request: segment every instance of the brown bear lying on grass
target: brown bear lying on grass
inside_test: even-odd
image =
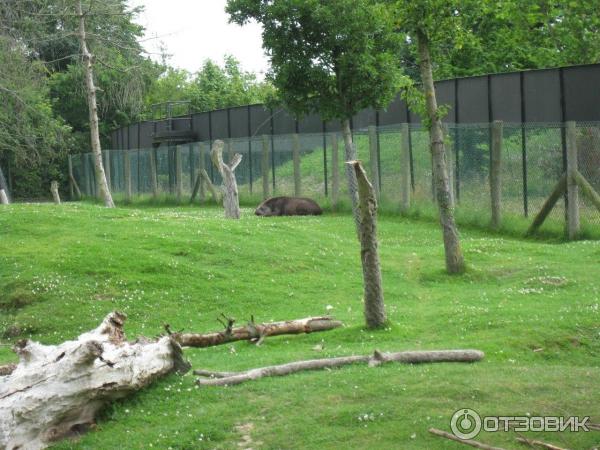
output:
[[[322,215],[322,210],[316,202],[307,198],[283,197],[273,197],[262,202],[255,211],[256,216],[282,216],[305,215]]]

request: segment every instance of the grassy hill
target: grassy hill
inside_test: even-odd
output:
[[[463,245],[469,269],[465,276],[447,276],[443,270],[443,249],[438,225],[385,215],[380,218],[380,240],[385,296],[390,326],[380,331],[363,330],[361,269],[358,248],[350,215],[329,213],[319,218],[257,218],[246,208],[240,221],[224,221],[221,209],[189,207],[105,209],[91,204],[32,204],[4,207],[0,213],[0,363],[16,360],[9,347],[19,339],[27,338],[55,344],[96,326],[107,312],[117,309],[128,313],[127,336],[156,336],[167,322],[176,330],[209,331],[221,328],[215,319],[222,312],[244,322],[253,314],[258,321],[280,320],[331,313],[347,326],[327,333],[267,339],[260,348],[243,342],[206,349],[189,349],[185,352],[195,368],[230,371],[309,358],[416,349],[481,348],[487,356],[477,364],[394,365],[372,368],[360,366],[267,379],[229,388],[194,388],[194,376],[172,376],[107,409],[95,429],[76,440],[55,444],[58,449],[149,449],[313,448],[386,449],[460,448],[426,433],[429,426],[449,430],[450,417],[460,408],[471,408],[483,415],[592,415],[592,422],[599,423],[600,282],[597,275],[600,242],[544,243],[497,237],[471,230],[463,231]],[[583,433],[528,433],[532,437],[570,448],[589,448],[598,443],[597,432]],[[482,433],[477,439],[506,448],[515,448],[515,433]]]

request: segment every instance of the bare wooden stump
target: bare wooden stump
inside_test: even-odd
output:
[[[5,191],[4,189],[0,189],[0,204],[5,205],[9,205],[9,201]]]
[[[175,371],[186,372],[190,365],[184,361],[180,346],[172,338],[165,336],[156,341],[142,340],[131,343],[127,342],[123,331],[124,315],[114,311],[106,317],[98,328],[81,335],[75,340],[56,345],[44,345],[30,341],[22,341],[15,349],[21,360],[10,375],[0,378],[0,448],[13,449],[42,449],[51,442],[66,436],[76,430],[82,430],[94,422],[95,415],[105,404],[146,386],[158,378]]]
[[[198,333],[171,333],[168,325],[166,326],[168,334],[183,347],[207,347],[225,344],[230,342],[243,340],[261,343],[265,338],[274,336],[318,332],[334,329],[342,326],[342,322],[333,319],[329,317],[311,317],[289,321],[271,322],[259,324],[255,323],[253,318],[244,326],[234,328],[235,319],[224,317],[225,322],[222,322],[225,328],[223,331],[202,334]]]
[[[239,219],[240,217],[239,197],[237,184],[235,176],[235,170],[242,160],[242,155],[237,153],[231,157],[229,164],[225,164],[222,156],[224,144],[222,140],[215,140],[211,152],[211,159],[218,170],[222,178],[223,204],[226,218]]]
[[[383,353],[376,350],[372,355],[358,355],[299,361],[279,365],[257,368],[242,372],[213,372],[205,370],[195,370],[195,374],[206,378],[198,378],[196,384],[203,386],[214,386],[235,385],[265,377],[283,376],[302,371],[315,370],[338,367],[359,363],[366,363],[371,367],[376,367],[387,362],[398,362],[408,364],[443,362],[475,362],[481,360],[484,356],[483,352],[476,350],[413,351],[390,353]]]
[[[502,121],[494,121],[492,127],[492,134],[490,158],[490,181],[491,203],[491,225],[493,229],[498,230],[501,226],[501,161],[502,145],[503,123]]]
[[[364,287],[364,307],[366,323],[369,328],[384,326],[386,320],[380,263],[378,251],[377,226],[377,202],[374,189],[368,179],[360,161],[349,161],[348,163],[355,171],[358,187],[360,223],[359,231],[361,246],[361,257]]]
[[[61,202],[59,192],[59,186],[57,181],[52,181],[51,184],[50,190],[52,194],[54,203],[57,204],[61,204]]]

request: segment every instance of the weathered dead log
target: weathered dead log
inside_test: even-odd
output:
[[[253,318],[244,326],[233,328],[234,319],[223,317],[227,320],[224,331],[203,334],[195,333],[172,333],[166,324],[167,331],[173,339],[177,341],[182,347],[207,347],[225,344],[230,342],[243,340],[254,341],[260,344],[266,337],[282,335],[308,333],[324,331],[330,330],[342,326],[342,322],[333,319],[329,317],[311,317],[302,319],[286,321],[255,324]]]
[[[16,364],[8,364],[0,366],[0,376],[6,376],[11,374],[16,368]]]
[[[50,190],[52,194],[54,203],[57,204],[61,204],[61,202],[58,187],[58,182],[56,181],[52,181],[51,184]]]
[[[504,450],[503,448],[491,446],[474,440],[466,439],[462,439],[450,433],[434,428],[430,428],[428,431],[433,434],[437,436],[446,438],[466,445],[484,450]]]
[[[247,371],[235,373],[217,372],[212,372],[204,370],[196,370],[195,374],[208,378],[197,378],[196,384],[204,386],[213,386],[234,385],[264,377],[283,376],[302,371],[331,368],[358,363],[366,363],[371,367],[375,367],[387,362],[398,362],[410,364],[441,362],[475,362],[481,360],[484,356],[483,352],[476,350],[415,351],[391,353],[383,353],[376,350],[372,355],[359,355],[300,361],[285,364],[252,369]]]
[[[531,447],[537,446],[540,447],[550,450],[567,450],[565,449],[552,444],[537,440],[532,440],[521,437],[517,437],[516,440],[521,443],[525,444]]]
[[[123,332],[124,315],[115,311],[106,317],[98,328],[81,335],[75,340],[56,345],[44,345],[31,341],[22,341],[14,348],[21,360],[10,375],[0,378],[0,449],[38,449],[77,430],[84,429],[93,422],[96,414],[107,402],[120,398],[149,384],[156,379],[176,371],[181,373],[189,370],[189,364],[183,360],[181,348],[173,338],[166,336],[156,341],[145,340],[128,343]]]
[[[348,161],[347,163],[353,168],[357,182],[359,203],[359,237],[361,245],[361,256],[364,290],[364,312],[366,323],[369,328],[376,328],[385,325],[386,319],[378,246],[377,229],[377,200],[375,190],[369,181],[360,161]]]
[[[240,219],[240,213],[238,189],[234,171],[242,160],[242,155],[237,153],[231,157],[229,164],[225,164],[222,154],[224,143],[220,140],[216,140],[213,144],[211,152],[211,158],[213,163],[220,173],[222,180],[223,204],[226,218],[236,219]]]

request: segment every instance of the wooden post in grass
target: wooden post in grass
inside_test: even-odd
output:
[[[335,210],[337,207],[339,200],[339,158],[338,137],[336,133],[331,133],[331,153],[332,161],[331,165],[332,195],[332,208]]]
[[[52,181],[51,183],[50,190],[52,194],[54,203],[57,204],[61,204],[60,195],[59,196],[58,186],[58,182],[56,181]]]
[[[580,229],[579,202],[578,187],[575,175],[578,169],[577,135],[576,122],[569,120],[566,124],[567,163],[567,233],[570,240],[575,239]]]
[[[158,188],[157,165],[157,161],[156,148],[152,148],[150,151],[150,167],[151,185],[153,197],[156,198],[158,195]]]
[[[132,196],[131,172],[130,154],[128,150],[123,150],[123,158],[124,162],[123,165],[125,185],[126,197],[127,200],[130,201]]]
[[[269,184],[269,171],[270,167],[269,162],[269,136],[263,134],[262,139],[262,157],[261,161],[262,181],[263,199],[269,198],[270,189]]]
[[[5,190],[4,189],[0,189],[0,204],[5,205],[9,205],[9,200]]]
[[[238,189],[234,171],[242,160],[242,155],[238,154],[232,155],[228,165],[225,163],[222,156],[224,144],[222,140],[216,140],[213,144],[211,152],[211,160],[218,170],[222,178],[223,204],[225,211],[225,217],[232,219],[240,219],[240,213]]]
[[[403,123],[401,126],[401,171],[400,175],[401,193],[401,207],[402,211],[406,211],[410,208],[411,200],[411,186],[410,163],[409,127],[407,123]]]
[[[69,184],[70,200],[74,200],[74,186],[73,182],[74,178],[73,173],[72,159],[72,155],[68,154],[68,166]]]
[[[111,181],[111,177],[110,156],[110,150],[106,150],[102,153],[104,153],[103,163],[107,184],[110,190],[112,188]]]
[[[384,300],[377,237],[377,201],[374,188],[369,181],[360,161],[350,161],[346,162],[354,169],[357,178],[360,215],[360,224],[359,231],[361,246],[361,257],[364,287],[364,310],[367,327],[376,328],[383,326],[386,322]]]
[[[491,205],[491,225],[494,230],[498,230],[501,226],[501,160],[502,146],[503,122],[497,120],[493,122],[492,129],[490,160],[490,183]]]
[[[368,126],[369,146],[369,152],[371,175],[372,184],[376,198],[379,199],[380,197],[379,184],[379,169],[378,165],[377,144],[377,128],[374,126]]]
[[[296,197],[301,197],[301,179],[300,156],[300,139],[298,134],[294,133],[292,136],[293,165],[294,177],[294,193]]]
[[[446,150],[445,154],[446,158],[446,165],[448,173],[448,178],[450,187],[449,191],[450,197],[450,204],[453,208],[455,205],[454,165],[452,162],[454,161],[454,150],[450,144],[449,146],[449,135],[450,137],[449,129],[447,124],[443,124],[444,138],[446,145]]]
[[[176,180],[176,196],[178,203],[181,199],[182,193],[182,165],[181,148],[178,144],[175,149],[175,168],[176,172],[175,176]]]
[[[201,142],[199,145],[199,164],[198,175],[201,179],[201,173],[205,168],[205,144]],[[200,182],[199,190],[198,192],[200,203],[204,203],[206,199],[206,192],[205,188],[204,183]]]
[[[543,223],[561,196],[565,192],[567,183],[566,174],[563,174],[551,194],[544,203],[540,211],[536,216],[534,220],[528,229],[525,235],[530,235],[534,233]]]

